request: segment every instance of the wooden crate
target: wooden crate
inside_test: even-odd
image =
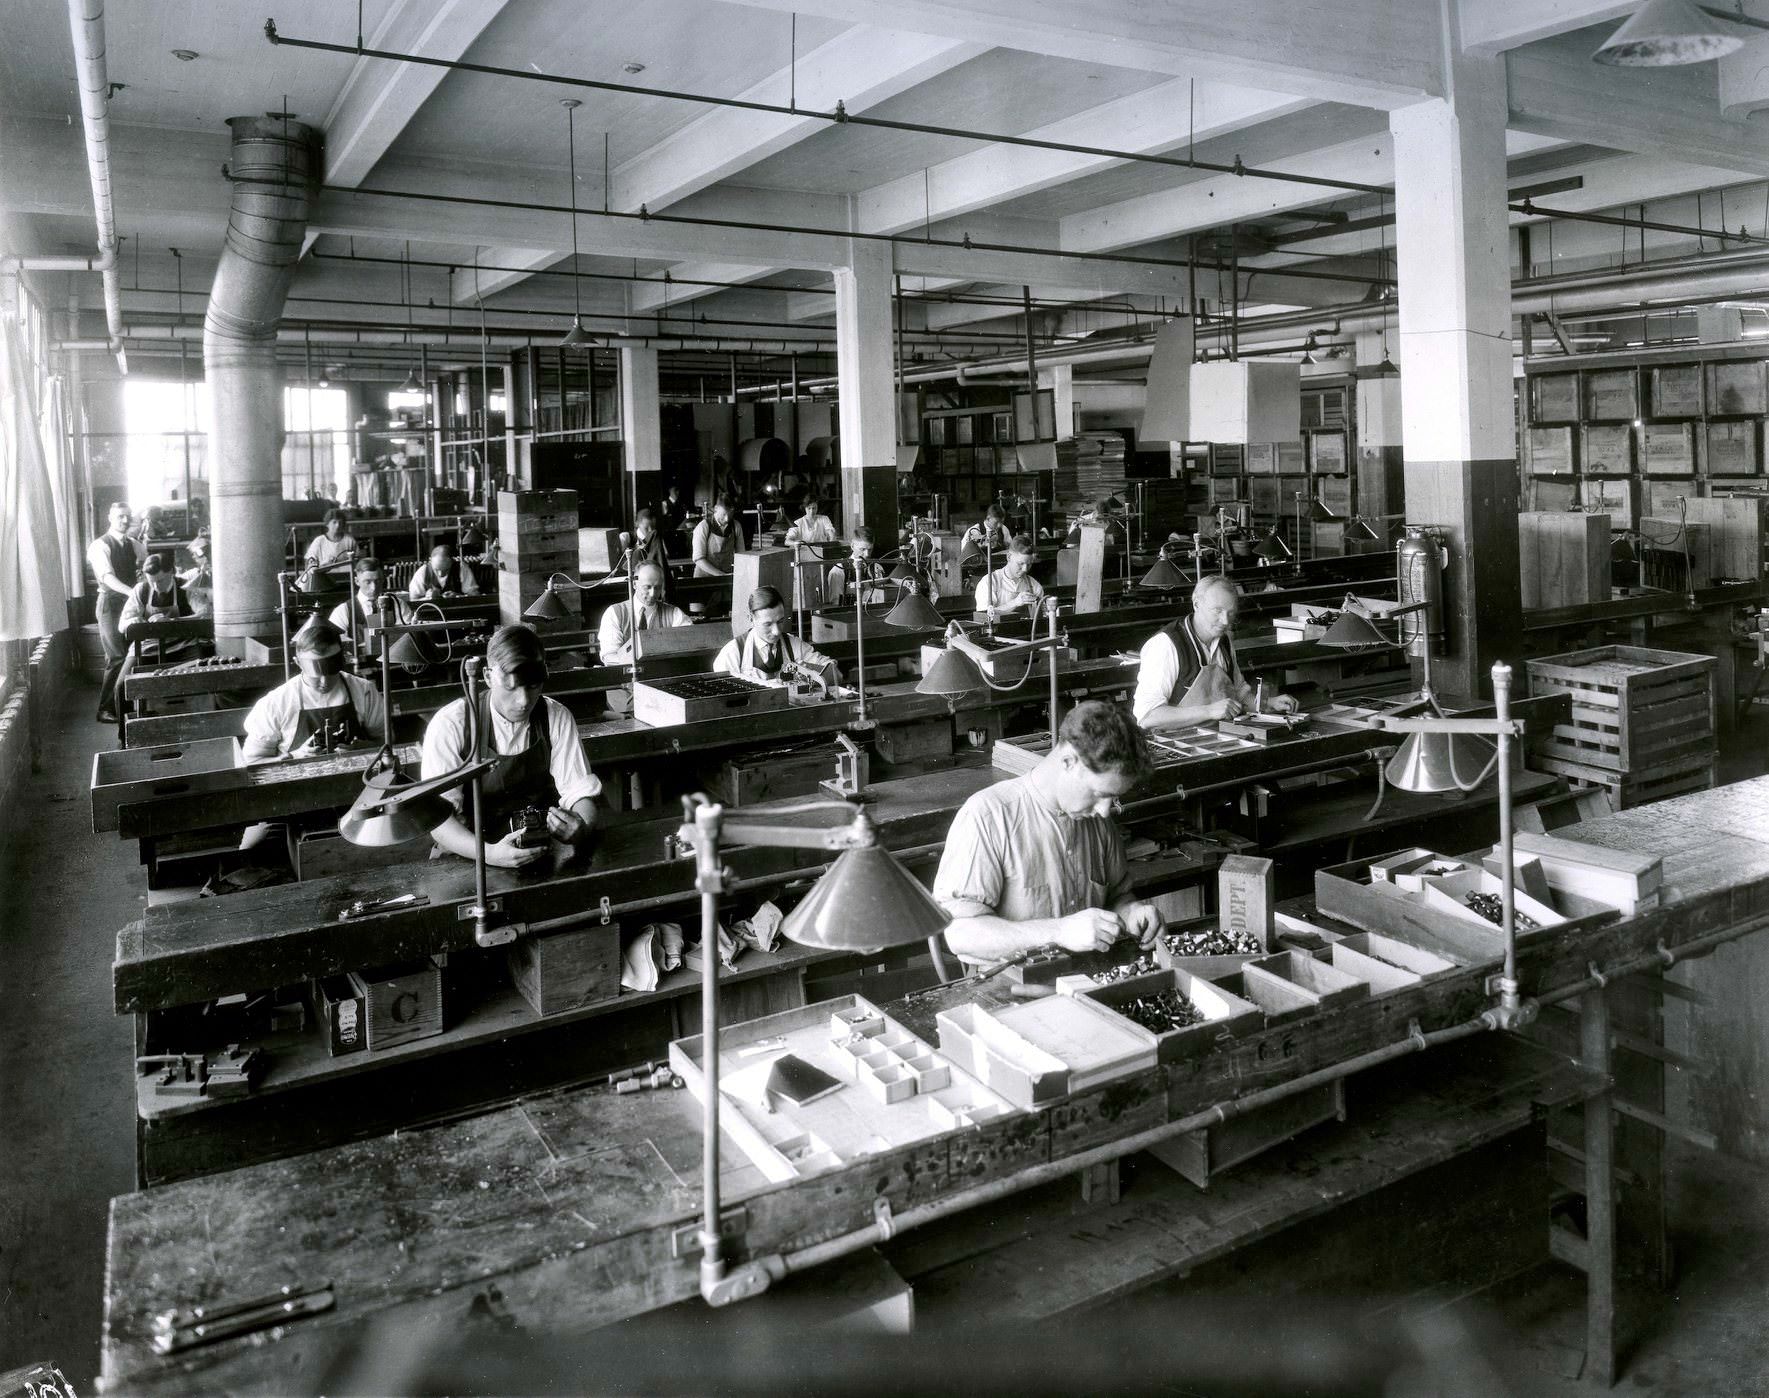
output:
[[[619,925],[612,922],[538,936],[520,938],[505,949],[513,985],[538,1016],[555,1014],[616,997],[620,994],[621,954]]]
[[[1715,657],[1626,646],[1606,646],[1526,661],[1531,696],[1567,693],[1573,702],[1569,720],[1537,740],[1532,753],[1538,766],[1582,779],[1588,771],[1594,782],[1697,760],[1711,764],[1715,749],[1715,722],[1712,680]]]
[[[789,752],[767,752],[729,760],[721,764],[709,783],[709,790],[720,803],[730,806],[752,805],[759,802],[817,793],[821,782],[836,776],[838,751],[833,743],[825,743],[811,749]]]
[[[374,1052],[422,1038],[440,1035],[445,1027],[442,972],[431,960],[422,960],[369,970],[349,972],[350,983],[364,999],[363,1017],[368,1051]]]
[[[1519,514],[1519,559],[1522,605],[1525,609],[1552,608],[1608,601],[1610,594],[1610,520],[1607,514],[1524,512]]]
[[[1642,537],[1637,546],[1642,562],[1642,580],[1644,584],[1672,591],[1692,590],[1710,585],[1715,576],[1714,529],[1708,523],[1694,522],[1692,513],[1686,518],[1674,513],[1667,515],[1650,515],[1642,519],[1639,528]],[[1687,503],[1692,507],[1697,502],[1691,498]]]
[[[1556,772],[1590,789],[1607,791],[1611,806],[1617,810],[1629,809],[1672,797],[1711,788],[1714,784],[1714,762],[1710,759],[1693,759],[1683,763],[1672,763],[1638,772],[1612,774],[1593,767],[1544,760],[1536,764],[1547,770]]]
[[[661,678],[636,684],[634,716],[639,722],[654,726],[667,726],[785,708],[791,703],[787,688],[779,685],[768,685],[724,673]]]
[[[1733,497],[1691,498],[1687,503],[1687,519],[1706,525],[1709,531],[1709,559],[1712,576],[1718,579],[1755,580],[1762,575],[1765,540],[1764,497]]]

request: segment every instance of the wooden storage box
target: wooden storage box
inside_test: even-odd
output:
[[[1177,1030],[1153,1033],[1158,1061],[1164,1064],[1203,1054],[1214,1048],[1221,1039],[1247,1035],[1263,1029],[1264,1017],[1256,1006],[1233,995],[1207,979],[1178,969],[1168,969],[1132,977],[1082,992],[1083,997],[1119,1014],[1122,1006],[1138,998],[1172,991],[1183,997],[1206,1017],[1203,1022]]]
[[[617,997],[621,990],[620,926],[612,922],[537,936],[521,937],[505,949],[513,985],[538,1016],[552,1015]]]
[[[1529,429],[1527,442],[1529,468],[1535,475],[1572,475],[1576,469],[1573,448],[1573,427],[1551,427],[1533,427]]]
[[[1641,429],[1644,438],[1642,456],[1644,474],[1655,476],[1691,476],[1695,470],[1694,425],[1688,423],[1663,423],[1653,422]]]
[[[711,673],[640,681],[635,687],[634,718],[651,726],[667,726],[787,708],[791,699],[785,686],[760,683],[732,675]]]
[[[1519,514],[1519,558],[1522,605],[1526,610],[1591,604],[1610,600],[1610,517],[1606,514],[1524,512]]]
[[[1283,951],[1250,961],[1243,969],[1244,978],[1267,977],[1284,980],[1313,995],[1322,1008],[1335,1008],[1369,996],[1370,985],[1305,952]]]
[[[1754,421],[1715,421],[1706,424],[1703,445],[1702,470],[1708,477],[1751,476],[1761,472],[1761,460],[1758,443],[1758,424]]]
[[[429,959],[369,970],[349,972],[350,983],[364,999],[363,1016],[368,1050],[374,1052],[419,1039],[440,1035],[445,1029],[443,974]]]
[[[1220,1124],[1188,1133],[1150,1147],[1149,1153],[1198,1187],[1207,1188],[1212,1177],[1323,1122],[1346,1119],[1344,1079],[1338,1079],[1233,1117]]]
[[[1588,424],[1583,427],[1581,472],[1586,476],[1627,476],[1632,473],[1634,462],[1634,434],[1631,425]]]
[[[1345,936],[1337,943],[1369,957],[1409,971],[1423,978],[1455,969],[1459,963],[1450,958],[1379,933],[1357,932]]]
[[[940,1052],[971,1076],[1016,1105],[1027,1108],[1040,1106],[1070,1093],[1070,1071],[1065,1063],[1004,1026],[982,1006],[966,1003],[936,1014]]]
[[[1693,497],[1686,502],[1688,521],[1706,525],[1709,532],[1709,566],[1712,578],[1746,581],[1760,580],[1763,572],[1765,537],[1764,497]]]
[[[880,758],[894,764],[951,756],[953,750],[953,724],[949,716],[907,723],[881,726],[874,731],[874,745]]]
[[[762,753],[749,757],[731,759],[721,764],[709,783],[709,790],[719,802],[729,806],[744,806],[782,798],[817,793],[821,782],[836,775],[838,750],[831,743],[803,751]]]
[[[1532,758],[1542,769],[1580,778],[1588,771],[1606,774],[1630,773],[1693,758],[1712,760],[1716,741],[1711,678],[1717,662],[1712,656],[1615,645],[1526,660],[1530,694],[1535,697],[1564,693],[1572,698],[1571,718],[1536,740]]]

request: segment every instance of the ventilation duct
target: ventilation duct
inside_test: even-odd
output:
[[[279,116],[230,118],[232,198],[228,229],[204,323],[204,363],[211,396],[210,442],[215,634],[239,638],[273,628],[278,616],[278,577],[284,558],[281,455],[283,439],[282,380],[277,361],[278,327],[302,244],[319,173],[319,138],[313,128]]]

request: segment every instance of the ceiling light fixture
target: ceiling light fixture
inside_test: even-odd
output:
[[[1689,0],[1648,0],[1592,54],[1593,61],[1610,66],[1645,67],[1683,66],[1714,60],[1738,50],[1746,42],[1742,35],[1728,32]]]
[[[641,73],[646,70],[646,64],[638,61],[628,61],[622,64],[622,71],[627,74],[634,75]]]
[[[173,57],[182,62],[192,62],[199,56],[198,51],[186,48],[175,48],[170,51]]]
[[[583,327],[581,319],[581,284],[578,265],[578,228],[577,221],[574,126],[575,110],[583,104],[578,98],[559,99],[568,116],[568,145],[571,181],[570,200],[572,228],[574,311],[573,324],[561,342],[561,346],[573,348],[594,344],[593,339]]]

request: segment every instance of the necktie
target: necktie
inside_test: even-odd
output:
[[[640,630],[648,629],[647,617],[648,613],[644,610],[639,610],[638,615],[637,628]]]

